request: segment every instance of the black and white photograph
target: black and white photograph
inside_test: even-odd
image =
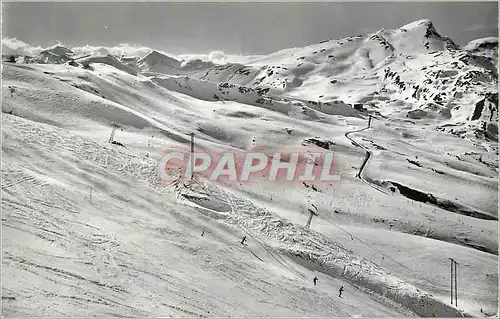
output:
[[[158,2],[70,2],[2,1],[1,94],[1,317],[89,318],[309,318],[460,317],[498,318],[498,176],[498,2],[334,2]]]

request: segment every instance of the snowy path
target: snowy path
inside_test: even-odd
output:
[[[370,126],[367,126],[367,127],[352,131],[346,132],[344,136],[350,140],[353,144],[354,145],[364,150],[365,152],[365,156],[361,165],[356,175],[356,177],[362,180],[371,187],[376,190],[386,195],[390,195],[390,194],[376,186],[375,184],[367,180],[366,179],[363,175],[363,171],[366,165],[370,159],[373,155],[371,151],[366,147],[357,142],[351,137],[349,136],[350,134],[364,131],[370,128]]]

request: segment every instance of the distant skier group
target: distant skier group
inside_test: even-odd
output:
[[[15,97],[14,96],[15,88],[11,86],[8,86],[11,98]]]
[[[342,298],[342,292],[344,291],[344,287],[342,285],[339,290],[339,297]],[[316,286],[318,281],[320,280],[315,276],[313,279],[314,286]]]

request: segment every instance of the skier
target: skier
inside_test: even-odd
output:
[[[344,288],[342,285],[339,290],[339,297],[342,298],[342,293],[344,289]]]
[[[203,237],[205,232],[205,230],[202,230],[201,236]]]
[[[313,279],[314,284],[316,287],[316,284],[318,280],[319,279],[315,276]]]
[[[246,240],[246,236],[244,236],[241,242],[241,244],[243,244],[244,245]]]

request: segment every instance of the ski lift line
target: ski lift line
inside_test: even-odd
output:
[[[274,248],[273,248],[263,240],[262,241],[253,236],[251,232],[247,230],[243,227],[241,225],[237,224],[238,227],[249,236],[253,239],[267,252],[271,255],[271,257],[275,260],[282,266],[293,274],[293,275],[297,276],[302,279],[307,280],[307,278],[297,270],[295,269],[291,266],[286,266],[287,262],[281,258],[278,253],[274,251]],[[282,260],[280,261],[275,255],[279,256]],[[272,250],[273,252],[269,251]]]
[[[274,248],[267,243],[265,239],[261,240],[254,237],[250,231],[246,229],[238,223],[236,224],[239,228],[253,239],[267,251],[272,257],[274,259],[286,269],[296,276],[302,279],[307,281],[307,278],[299,271],[292,266],[287,267],[288,263],[282,258],[280,254],[276,252]],[[228,200],[232,207],[233,213],[235,210],[235,204],[232,197],[228,195]],[[270,250],[273,252],[272,254]],[[281,259],[281,261],[277,259]]]
[[[238,223],[235,224],[244,232],[256,241],[260,245],[280,264],[293,274],[305,280],[307,280],[303,274],[292,266],[289,267],[285,264],[289,264],[285,260],[279,261],[275,254],[282,259],[282,257],[275,251],[273,247],[266,243],[266,240],[260,240],[253,236],[251,232],[243,227]],[[374,251],[380,254],[386,258],[392,261],[404,269],[410,272],[414,272],[414,271],[386,254],[377,249],[346,230],[333,223],[321,216],[318,216],[327,222],[331,224],[343,232],[356,239]],[[421,279],[422,279],[434,286],[439,286],[439,285],[428,279],[422,276]],[[233,208],[233,213],[234,211],[235,204],[232,197],[228,195],[228,200]],[[270,252],[271,249],[274,253]],[[387,287],[389,289],[393,288]]]
[[[322,217],[319,217],[322,219],[326,221],[351,237],[356,239],[370,248],[379,253],[385,257],[389,257],[387,258],[391,260],[393,259],[370,245],[362,240],[358,237],[354,235],[330,221]],[[408,268],[402,264],[394,260],[393,261],[395,262],[406,269],[411,271],[412,270]]]
[[[251,232],[243,227],[238,223],[236,224],[239,228],[253,239],[270,254],[273,259],[275,260],[286,269],[296,276],[306,281],[309,281],[302,273],[283,259],[274,249],[274,248],[267,244],[265,239],[262,241],[253,236]],[[326,219],[320,216],[324,220],[351,236],[351,238],[355,238],[359,241],[378,253],[387,258],[408,271],[412,272],[414,271],[375,248],[370,245],[359,238],[355,236]],[[403,287],[393,287],[389,285],[383,285],[386,289],[397,290],[401,290]],[[434,286],[438,286],[437,284],[431,281],[424,277],[422,279]],[[229,195],[228,199],[230,203],[233,208],[233,213],[235,205],[233,200]],[[348,281],[346,282],[355,288],[360,289],[358,286]],[[278,260],[277,255],[282,261]],[[315,208],[314,204],[310,204]],[[270,249],[271,250],[275,253],[271,253]],[[359,272],[362,271],[360,267]]]
[[[367,243],[359,238],[353,235],[347,231],[330,221],[320,216],[318,216],[322,219],[339,229],[343,232],[348,234],[351,238],[355,238],[356,239],[367,246],[368,247],[377,252],[388,259],[392,261],[401,267],[411,272],[415,271],[410,269],[409,268],[377,249]],[[435,286],[439,286],[439,285],[424,277],[422,277],[422,279]]]
[[[263,240],[262,241],[254,237],[251,233],[251,232],[242,227],[241,225],[237,224],[237,226],[258,243],[280,264],[286,269],[296,276],[298,276],[307,281],[307,278],[299,271],[292,266],[288,267],[284,264],[288,264],[279,254],[275,252],[273,248]],[[279,261],[275,255],[268,250],[271,250],[283,261]],[[351,284],[353,283],[347,282],[350,284],[355,287],[360,288],[355,285]],[[231,198],[230,201],[233,205],[234,203]],[[356,239],[360,240],[361,241],[360,239],[356,237]],[[390,289],[392,288],[388,287],[386,288]],[[400,265],[404,267],[406,266],[402,265]],[[344,231],[348,233],[347,231],[343,230]],[[375,248],[369,247],[373,249]]]
[[[288,267],[283,264],[288,264],[279,254],[275,252],[273,248],[266,243],[265,244],[265,240],[262,241],[256,238],[252,235],[250,231],[244,229],[241,225],[237,224],[238,227],[240,228],[248,235],[263,247],[276,261],[293,274],[305,280],[305,282],[309,280],[299,271],[292,266]],[[401,287],[397,288],[390,287],[388,284],[387,286],[383,285],[388,289],[397,290],[401,290],[402,288]],[[267,249],[273,250],[276,255],[283,261],[281,262]],[[360,289],[360,287],[348,281],[346,282],[357,289]],[[361,267],[358,271],[358,275],[360,271],[361,273]]]

